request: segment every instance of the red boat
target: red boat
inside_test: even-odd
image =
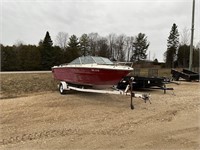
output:
[[[69,84],[83,85],[87,85],[95,87],[99,87],[104,86],[102,87],[116,85],[121,79],[132,71],[134,69],[128,66],[121,66],[113,64],[109,59],[102,57],[87,56],[85,57],[80,57],[68,64],[57,66],[52,67],[52,71],[53,75],[56,80],[63,81]]]
[[[65,65],[56,66],[52,67],[52,71],[54,78],[60,81],[59,88],[60,93],[65,95],[68,91],[73,90],[82,92],[101,93],[109,94],[128,95],[131,97],[131,109],[135,109],[134,108],[132,101],[132,97],[142,98],[146,103],[146,100],[149,100],[149,95],[145,94],[138,94],[133,92],[132,89],[132,84],[128,84],[125,90],[123,91],[119,89],[107,90],[93,89],[96,88],[102,88],[109,87],[115,85],[133,70],[133,68],[130,68],[132,67],[113,64],[109,59],[102,57],[87,56],[85,57],[80,57],[76,59],[70,63]],[[131,77],[130,79],[130,83],[132,81]]]

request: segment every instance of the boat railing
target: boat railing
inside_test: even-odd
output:
[[[117,62],[115,63],[116,65],[127,66],[132,67],[133,66],[133,62]]]

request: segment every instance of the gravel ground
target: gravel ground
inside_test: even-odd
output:
[[[131,111],[130,106],[130,98],[125,96],[101,94],[73,92],[67,95],[61,95],[57,92],[47,92],[30,94],[26,97],[8,98],[0,100],[0,149],[48,149],[200,149],[200,120],[199,122],[200,106],[199,95],[200,86],[199,82],[181,82],[180,85],[171,84],[167,87],[174,87],[174,96],[172,91],[168,91],[165,95],[161,90],[143,91],[151,93],[151,100],[152,104],[146,103],[139,99],[135,98],[134,101],[135,109]]]

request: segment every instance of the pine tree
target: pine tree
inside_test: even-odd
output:
[[[69,62],[80,56],[80,47],[78,39],[75,35],[72,35],[69,39],[67,50],[67,56],[68,54],[67,58],[70,59],[66,61]]]
[[[141,33],[139,33],[137,37],[136,35],[134,42],[133,43],[133,54],[131,58],[133,62],[133,60],[134,60],[138,61],[142,59],[146,59],[147,55],[146,52],[150,44],[147,40],[147,36],[145,34]]]
[[[53,46],[53,43],[50,36],[49,32],[47,30],[46,35],[42,43],[41,48],[41,61],[42,69],[47,70],[51,69],[51,68],[54,64],[54,50],[52,46]]]
[[[174,23],[171,29],[170,34],[167,41],[167,51],[165,53],[166,65],[167,67],[171,67],[174,68],[174,62],[176,61],[177,55],[177,50],[179,46],[179,33],[177,27],[178,26]]]
[[[89,54],[89,36],[88,38],[87,34],[83,34],[80,38],[79,42],[80,40],[80,43],[81,55],[85,56]]]

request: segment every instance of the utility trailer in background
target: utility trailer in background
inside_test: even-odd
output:
[[[182,71],[174,70],[176,69],[171,69],[172,78],[176,81],[178,81],[180,77],[181,78],[182,78],[188,81],[197,80],[199,80],[199,73],[194,72],[187,69],[183,69]]]
[[[169,80],[168,79],[163,77],[164,78],[156,77],[150,77],[134,76],[127,76],[125,77],[118,83],[117,88],[120,89],[125,89],[128,84],[130,84],[129,82],[132,77],[132,85],[133,89],[160,89],[164,91],[165,94],[166,92],[166,90],[173,90],[173,88],[168,88],[166,87],[166,83],[169,83]]]

